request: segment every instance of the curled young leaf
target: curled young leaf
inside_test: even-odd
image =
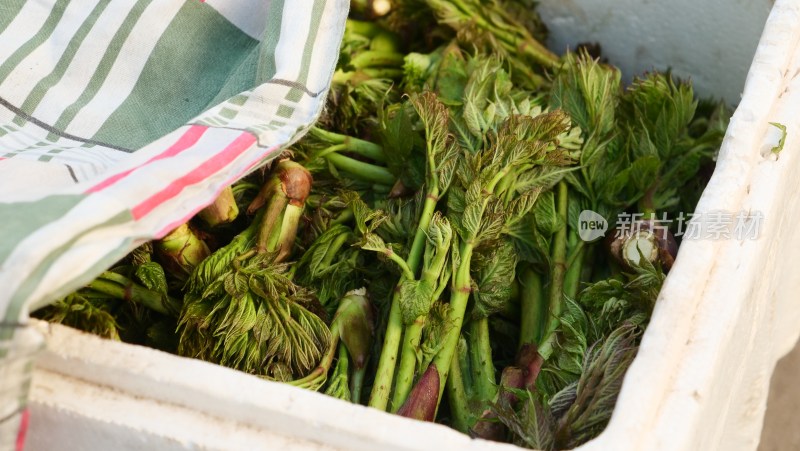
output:
[[[517,261],[516,249],[508,240],[502,240],[495,246],[485,251],[485,255],[481,255],[479,259],[473,264],[474,272],[473,277],[478,287],[473,293],[475,304],[472,314],[474,318],[485,318],[503,309],[505,303],[510,300]]]

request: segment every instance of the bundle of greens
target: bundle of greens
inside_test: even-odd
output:
[[[401,0],[377,15],[370,2],[356,2],[347,27],[326,110],[318,124],[292,150],[293,160],[284,158],[234,184],[211,206],[167,236],[142,247],[86,287],[38,312],[37,316],[112,338],[145,344],[416,419],[441,422],[474,436],[542,449],[569,449],[591,439],[604,429],[667,272],[677,254],[676,226],[656,219],[690,210],[697,201],[727,125],[728,113],[723,104],[696,101],[690,84],[663,73],[647,73],[623,87],[619,71],[584,52],[555,56],[540,43],[546,30],[527,2],[459,0]],[[604,240],[584,241],[578,218],[587,211],[613,225],[619,216],[641,213],[625,230],[610,230]]]

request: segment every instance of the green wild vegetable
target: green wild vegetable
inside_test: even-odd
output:
[[[627,368],[632,362],[678,248],[677,226],[660,220],[692,212],[710,176],[731,111],[719,102],[697,99],[690,83],[658,71],[636,76],[626,85],[619,70],[598,58],[598,45],[557,56],[542,44],[547,33],[530,0],[392,0],[388,2],[353,1],[325,109],[309,132],[266,169],[255,171],[222,191],[214,203],[161,239],[145,243],[86,286],[34,314],[39,317],[110,338],[154,347],[415,419],[443,423],[471,436],[545,450],[571,449],[594,438],[607,426]],[[583,241],[578,219],[586,215],[611,225],[605,237]],[[635,218],[624,231],[613,226],[623,217]],[[786,133],[772,152],[779,153]]]

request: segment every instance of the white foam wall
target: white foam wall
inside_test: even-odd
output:
[[[584,42],[601,42],[603,54],[610,62],[620,67],[626,80],[630,81],[631,75],[654,69],[664,70],[671,67],[675,74],[682,77],[691,77],[699,94],[723,98],[732,105],[738,104],[747,73],[765,22],[774,0],[542,0],[538,8],[550,31],[548,47],[560,52]]]

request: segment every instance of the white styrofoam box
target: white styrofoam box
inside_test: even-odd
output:
[[[0,340],[0,392],[0,450],[13,449],[19,441],[23,440],[30,413],[26,409],[26,398],[19,393],[27,393],[32,378],[33,368],[33,358],[44,345],[43,336],[31,328],[18,324],[0,323],[0,332],[8,332],[13,329],[11,338],[6,340]]]
[[[579,43],[595,42],[601,44],[603,56],[620,68],[627,81],[634,75],[654,69],[663,70],[671,68],[678,77],[691,77],[698,93],[725,99],[733,105],[739,102],[742,87],[766,19],[774,0],[743,1],[739,0],[621,0],[610,2],[606,0],[542,0],[537,9],[551,30],[547,46],[558,52],[576,48]]]
[[[778,0],[769,16],[749,72],[741,100],[728,129],[715,172],[696,211],[760,212],[763,216],[758,240],[685,240],[661,294],[638,355],[630,369],[608,429],[580,450],[751,450],[756,448],[764,414],[769,379],[777,359],[790,349],[800,333],[800,311],[794,302],[800,289],[800,271],[795,270],[792,249],[800,249],[800,234],[794,232],[800,213],[800,107],[800,3],[795,0]],[[412,421],[199,361],[190,360],[131,345],[104,341],[63,327],[37,323],[48,338],[47,350],[39,360],[31,395],[32,417],[28,451],[48,450],[65,443],[75,443],[74,449],[262,449],[511,450],[510,445],[474,440],[440,425]],[[777,158],[769,152],[782,135],[769,121],[786,125],[788,132],[784,149]],[[702,45],[698,41],[684,51],[689,55]]]
[[[59,449],[59,443],[70,443],[70,449],[92,450],[191,449],[258,450],[398,450],[457,449],[466,451],[482,449],[483,441],[473,441],[466,436],[443,426],[411,420],[335,399],[318,393],[270,381],[202,361],[174,356],[148,348],[109,341],[59,325],[33,320],[34,325],[45,335],[47,347],[38,360],[30,395],[31,425],[26,451]],[[507,444],[502,449],[515,449]]]

